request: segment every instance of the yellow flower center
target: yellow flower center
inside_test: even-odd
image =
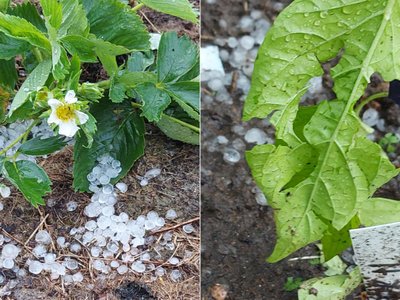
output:
[[[59,119],[63,121],[68,121],[74,118],[75,116],[75,110],[73,105],[69,104],[65,104],[58,106],[56,109],[56,114]]]

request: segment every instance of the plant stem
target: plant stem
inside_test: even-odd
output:
[[[2,150],[0,152],[0,156],[4,154],[10,149],[14,146],[20,141],[24,139],[28,136],[32,129],[38,122],[38,120],[36,120],[31,123],[31,124],[23,134],[22,134],[18,137],[8,146]]]
[[[179,124],[192,130],[198,133],[200,133],[200,128],[197,127],[187,123],[175,118],[165,114],[163,114],[163,118],[164,117]]]
[[[104,80],[97,83],[97,84],[99,88],[108,89],[110,86],[111,81],[108,79],[109,80]]]
[[[361,102],[355,109],[355,112],[358,116],[361,112],[361,111],[365,105],[372,101],[380,98],[384,98],[388,97],[388,92],[379,92],[381,93],[374,94],[370,96],[362,101]]]
[[[33,48],[33,50],[32,50],[34,55],[38,61],[39,63],[43,61],[43,58],[41,53],[39,49],[37,48]]]
[[[140,3],[138,4],[132,8],[132,11],[136,11],[135,12],[142,8],[144,6],[146,6],[142,3]]]
[[[162,116],[181,125],[190,129],[198,133],[200,133],[200,128],[197,127],[193,125],[187,123],[176,118],[170,116],[166,114],[162,113]],[[142,105],[134,102],[132,102],[131,105],[136,108],[142,108]]]

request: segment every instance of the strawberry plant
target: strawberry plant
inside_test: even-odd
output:
[[[374,197],[375,191],[398,174],[399,170],[394,167],[380,146],[366,138],[373,130],[363,123],[357,113],[361,110],[356,105],[364,93],[372,75],[378,72],[386,82],[400,78],[399,37],[400,2],[396,0],[376,1],[357,1],[353,0],[335,1],[296,0],[280,14],[261,47],[256,62],[251,88],[244,107],[244,120],[269,117],[276,130],[276,145],[260,145],[247,152],[246,157],[254,178],[273,208],[277,233],[276,247],[267,261],[275,263],[308,244],[321,240],[325,259],[328,260],[350,246],[349,229],[386,223],[400,220],[400,201]],[[307,84],[311,78],[323,75],[322,64],[337,57],[339,62],[330,72],[334,82],[335,100],[323,101],[316,105],[303,105],[299,102],[307,90]],[[345,276],[330,281],[348,282]],[[373,96],[361,104],[377,97]],[[305,297],[301,299],[318,299]]]
[[[26,131],[4,145],[0,144],[0,174],[21,191],[29,202],[35,206],[44,204],[43,197],[51,191],[51,181],[43,169],[33,161],[24,158],[28,156],[40,156],[50,154],[63,148],[71,138],[75,138],[74,155],[74,189],[80,191],[89,191],[89,182],[87,178],[98,157],[107,154],[121,162],[119,176],[112,179],[113,184],[126,175],[137,159],[143,155],[145,144],[145,120],[155,123],[169,138],[193,144],[199,144],[199,63],[198,46],[186,37],[178,37],[174,31],[162,34],[158,49],[154,52],[150,48],[150,35],[136,12],[144,5],[161,12],[167,13],[197,23],[197,14],[187,0],[174,1],[170,3],[161,3],[157,1],[142,1],[133,9],[121,0],[41,0],[37,5],[30,2],[11,6],[8,1],[2,1],[0,16],[0,124],[4,125],[19,122],[29,122]],[[99,82],[86,82],[81,75],[87,65],[99,63],[110,78]],[[48,123],[56,135],[45,139],[33,138],[31,132],[37,124]],[[27,78],[20,84],[18,70],[23,71]],[[12,150],[18,144],[17,152]]]

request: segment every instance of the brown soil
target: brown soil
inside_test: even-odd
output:
[[[167,276],[152,282],[150,274],[143,276],[136,276],[132,274],[121,276],[115,273],[106,276],[97,274],[89,267],[90,257],[84,250],[77,256],[54,246],[56,251],[66,256],[76,257],[80,263],[85,279],[80,285],[63,286],[59,280],[51,281],[43,274],[36,276],[30,275],[14,289],[9,299],[134,299],[121,297],[127,282],[134,282],[146,287],[155,299],[198,299],[199,289],[199,264],[198,201],[199,193],[198,148],[169,140],[155,128],[151,127],[148,131],[146,152],[123,181],[129,185],[128,193],[120,195],[116,208],[116,213],[125,212],[134,218],[153,209],[163,215],[170,208],[176,209],[179,218],[165,226],[170,227],[191,220],[197,230],[196,234],[187,235],[181,230],[181,226],[172,230],[176,248],[175,256],[183,258],[186,250],[195,253],[191,258],[182,260],[179,269],[185,274],[182,282],[174,283]],[[48,229],[54,240],[58,236],[66,236],[72,227],[82,226],[88,220],[83,214],[83,209],[90,201],[90,195],[72,192],[72,148],[68,148],[40,162],[53,181],[53,192],[46,199],[57,199],[56,206],[33,208],[17,191],[13,190],[13,197],[4,202],[5,206],[4,211],[0,213],[2,219],[0,232],[12,238],[21,246],[27,244],[18,258],[21,267],[28,257],[32,257],[30,252],[35,244],[32,240],[26,243],[33,232],[37,229]],[[139,186],[137,176],[154,167],[161,167],[162,174],[144,187]],[[66,203],[72,200],[79,204],[75,212],[66,211]],[[163,261],[152,261],[156,265],[164,265],[167,269],[174,268]],[[173,253],[165,253],[167,261]],[[9,272],[7,280],[12,279]]]

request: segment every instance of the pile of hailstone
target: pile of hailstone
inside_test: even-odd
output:
[[[138,274],[151,272],[153,280],[161,276],[168,275],[174,281],[179,281],[182,277],[182,273],[177,269],[173,269],[168,273],[166,269],[152,263],[152,259],[159,261],[165,260],[164,253],[173,252],[175,245],[172,239],[174,235],[169,231],[163,233],[161,239],[151,234],[164,227],[166,219],[171,220],[177,218],[177,213],[171,209],[167,211],[165,217],[160,216],[156,211],[151,211],[134,219],[124,212],[116,215],[114,206],[117,202],[118,192],[125,193],[129,187],[122,181],[113,186],[110,181],[118,176],[121,171],[121,163],[107,154],[97,159],[97,164],[88,176],[90,183],[90,190],[94,193],[91,198],[91,202],[84,208],[84,214],[90,219],[81,227],[72,227],[66,236],[57,236],[54,242],[48,230],[39,230],[35,236],[36,245],[32,251],[34,258],[26,260],[29,273],[37,275],[42,273],[49,274],[51,279],[55,280],[61,277],[65,285],[82,282],[84,278],[80,264],[74,255],[90,253],[90,266],[100,274],[109,274],[114,271],[121,275],[130,272]],[[13,270],[20,277],[25,276],[26,271],[17,267],[14,262],[21,249],[11,243],[3,245],[2,255],[0,259],[0,267]],[[166,263],[172,267],[180,265],[181,259],[174,256],[168,256]],[[192,233],[196,230],[192,225],[188,224],[181,229],[188,234]],[[72,201],[67,203],[67,211],[74,211],[77,207],[77,203]],[[71,253],[73,255],[60,257],[54,250],[54,245],[64,253]],[[147,176],[152,178],[160,172],[154,168]],[[194,254],[186,250],[183,259],[189,258]],[[4,237],[0,236],[0,246],[5,242]],[[4,281],[4,277],[0,277],[0,284]]]

